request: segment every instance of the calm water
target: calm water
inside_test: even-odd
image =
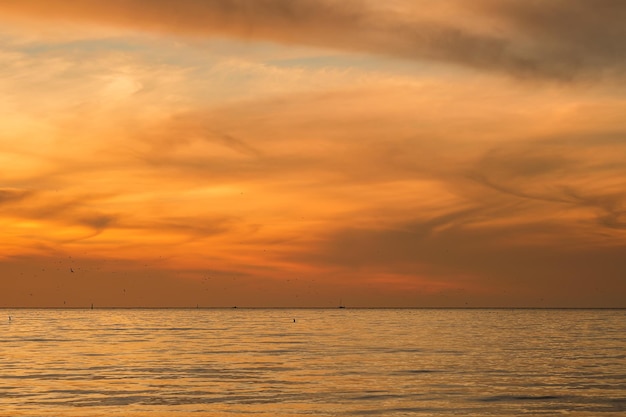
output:
[[[626,414],[626,310],[245,310],[5,310],[0,327],[0,416],[248,416],[357,416],[361,415],[398,416],[516,416],[525,415],[622,416]]]

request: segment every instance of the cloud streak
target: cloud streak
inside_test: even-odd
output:
[[[28,197],[31,193],[26,190],[7,188],[3,189],[0,189],[0,206],[21,201],[23,199]]]
[[[251,41],[268,40],[290,45],[297,44],[368,53],[414,60],[433,60],[510,74],[516,77],[565,80],[618,74],[621,78],[626,65],[626,47],[620,40],[626,35],[623,23],[626,13],[626,5],[619,0],[583,1],[554,1],[547,7],[541,2],[520,0],[464,2],[451,2],[446,9],[427,3],[406,2],[396,9],[364,0],[337,1],[321,0],[182,0],[175,3],[157,0],[135,0],[100,2],[95,0],[69,1],[24,0],[19,2],[3,1],[0,5],[2,12],[48,20],[72,20],[117,25],[132,29],[162,32],[196,37],[228,36]]]

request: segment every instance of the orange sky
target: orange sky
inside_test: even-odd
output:
[[[349,306],[473,306],[626,307],[626,42],[626,3],[620,0],[554,0],[549,3],[531,0],[416,1],[320,0],[75,0],[0,0],[0,306],[82,307],[87,306],[336,306],[341,300]]]

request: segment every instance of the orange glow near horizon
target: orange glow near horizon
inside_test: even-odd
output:
[[[564,1],[545,11],[538,2],[453,1],[437,7],[401,0],[382,5],[373,1],[229,2],[186,0],[175,2],[136,0],[123,2],[26,0],[18,2],[0,1],[0,115],[0,274],[3,284],[0,306],[252,306],[335,307],[341,298],[349,306],[471,306],[626,307],[626,123],[626,104],[624,46],[617,45],[625,6],[574,13]],[[586,37],[560,25],[562,15],[569,16]]]

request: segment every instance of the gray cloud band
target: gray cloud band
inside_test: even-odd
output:
[[[42,19],[73,19],[117,25],[151,31],[161,31],[193,36],[225,35],[248,40],[262,39],[288,44],[299,44],[386,55],[406,59],[421,59],[441,61],[479,69],[506,73],[516,77],[553,79],[567,81],[603,75],[622,76],[626,65],[626,43],[622,41],[626,34],[626,3],[618,0],[556,0],[549,3],[523,0],[483,0],[451,3],[453,10],[491,23],[485,28],[473,28],[451,18],[437,22],[427,19],[427,3],[418,15],[373,7],[371,2],[355,0],[344,1],[312,0],[180,0],[176,2],[157,0],[134,0],[101,2],[96,0],[66,1],[23,0],[19,2],[0,1],[0,12],[11,12]]]

